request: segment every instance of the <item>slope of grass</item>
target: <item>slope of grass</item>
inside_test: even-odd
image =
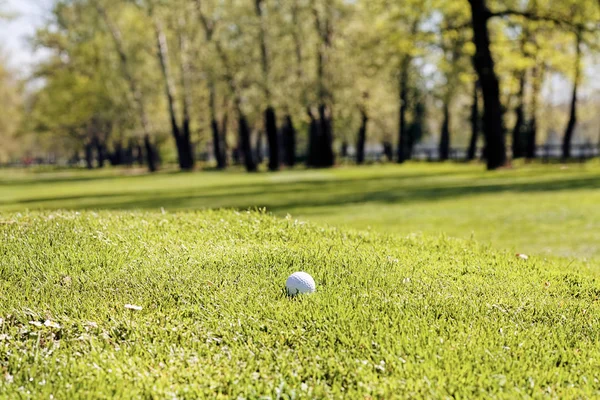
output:
[[[248,212],[208,211],[199,213],[121,212],[5,213],[0,222],[0,397],[7,398],[214,398],[313,398],[498,397],[600,397],[600,316],[598,272],[586,264],[520,258],[483,247],[475,242],[441,238],[385,236],[376,233],[341,230]],[[292,300],[284,295],[284,282],[289,273],[299,270],[310,272],[317,282],[317,293]],[[140,306],[141,310],[126,309],[125,304]]]
[[[471,238],[490,243],[497,248],[526,253],[546,254],[580,258],[600,257],[600,165],[595,162],[582,165],[532,165],[492,173],[484,171],[480,165],[441,165],[419,164],[340,168],[329,170],[300,170],[253,174],[238,172],[161,173],[157,175],[122,176],[134,170],[71,171],[36,173],[0,171],[0,210],[13,211],[44,209],[158,209],[174,210],[231,207],[243,210],[255,207],[263,207],[279,216],[290,214],[298,218],[360,229],[368,229],[405,235],[416,233]]]

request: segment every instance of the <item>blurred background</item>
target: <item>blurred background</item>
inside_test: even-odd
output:
[[[539,252],[591,257],[598,255],[598,162],[600,139],[600,2],[594,0],[7,0],[0,0],[0,185],[0,211],[49,208],[161,208],[264,207],[279,214],[293,213],[310,218],[365,229],[374,226],[393,233],[429,232],[479,238],[507,247],[523,246]],[[278,174],[247,174],[243,172],[274,172]],[[176,171],[204,171],[183,175]]]

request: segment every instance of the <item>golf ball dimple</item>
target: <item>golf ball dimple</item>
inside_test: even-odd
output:
[[[305,272],[296,272],[290,275],[286,281],[286,288],[288,295],[293,296],[300,294],[312,293],[316,290],[316,285],[314,280],[311,275]]]

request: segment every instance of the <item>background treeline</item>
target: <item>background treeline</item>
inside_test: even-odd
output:
[[[183,171],[194,168],[198,155],[207,151],[219,170],[237,162],[254,172],[263,161],[271,171],[300,162],[312,167],[329,167],[351,152],[357,163],[365,162],[365,148],[378,144],[388,159],[400,162],[410,159],[417,144],[425,138],[436,141],[439,160],[449,159],[452,144],[466,147],[468,160],[482,155],[491,170],[516,157],[535,158],[535,147],[553,131],[562,139],[562,157],[568,160],[574,137],[595,142],[600,138],[599,99],[592,93],[580,94],[591,68],[600,64],[600,2],[594,0],[110,0],[60,0],[55,3],[47,25],[36,33],[33,44],[51,54],[36,66],[25,90],[9,71],[0,67],[0,133],[3,143],[0,158],[40,148],[59,157],[84,160],[89,167],[143,163],[153,172],[163,163],[176,162]],[[559,77],[569,83],[569,93],[560,93],[569,106],[552,103],[548,82]]]

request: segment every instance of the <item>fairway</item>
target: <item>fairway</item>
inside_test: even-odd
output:
[[[268,173],[246,174],[242,172],[163,173],[151,176],[135,170],[31,172],[0,171],[0,211],[10,212],[30,210],[76,209],[135,209],[175,211],[214,208],[235,208],[241,210],[263,208],[279,217],[290,214],[295,218],[341,227],[405,235],[420,234],[466,238],[491,244],[494,248],[521,253],[579,258],[600,258],[600,164],[593,162],[588,164],[560,165],[523,165],[516,169],[487,173],[479,165],[437,164],[382,165],[366,167],[344,167],[328,170],[293,170],[274,174]]]
[[[191,213],[105,211],[3,214],[0,226],[0,369],[0,397],[5,398],[351,398],[520,398],[524,397],[589,398],[600,396],[600,335],[597,271],[588,264],[547,261],[534,257],[524,260],[470,241],[445,238],[408,237],[324,227],[287,218],[279,219],[255,212],[211,211]],[[292,300],[283,294],[286,276],[299,269],[311,273],[317,282],[317,293]]]

